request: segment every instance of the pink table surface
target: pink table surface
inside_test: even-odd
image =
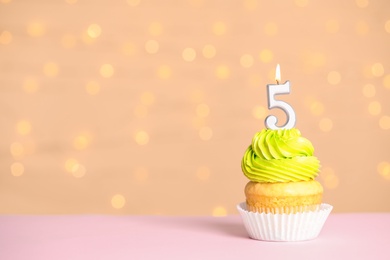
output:
[[[0,260],[69,259],[223,259],[348,259],[390,259],[390,213],[370,214],[331,214],[318,238],[312,241],[296,242],[266,242],[249,239],[240,216],[214,217],[178,217],[156,216],[107,216],[103,215],[35,216],[0,216]]]

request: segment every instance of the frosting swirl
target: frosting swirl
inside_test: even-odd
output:
[[[318,159],[313,155],[314,151],[314,147],[310,141],[302,136],[298,129],[294,128],[290,129],[281,129],[277,130],[265,129],[260,132],[256,133],[252,140],[252,144],[249,146],[244,155],[241,166],[245,176],[252,181],[259,182],[288,182],[305,181],[313,179],[318,175],[320,165]]]

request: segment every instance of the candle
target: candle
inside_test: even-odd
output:
[[[280,129],[290,129],[295,126],[296,120],[295,112],[291,105],[290,105],[284,101],[278,100],[274,96],[284,94],[290,94],[290,83],[291,82],[287,81],[283,84],[279,84],[281,80],[280,72],[280,68],[279,63],[276,68],[275,79],[277,84],[268,84],[267,89],[268,109],[273,109],[275,108],[283,110],[286,114],[286,120],[285,124],[281,126],[277,126],[278,121],[277,117],[273,115],[269,115],[265,120],[265,124],[267,128],[275,130]]]

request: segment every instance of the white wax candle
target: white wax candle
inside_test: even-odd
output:
[[[267,89],[268,107],[269,109],[278,108],[283,110],[286,114],[286,123],[281,126],[277,126],[278,120],[276,116],[272,115],[268,116],[265,120],[265,124],[267,128],[276,130],[277,129],[290,129],[294,127],[296,122],[296,117],[295,112],[291,105],[285,102],[280,100],[276,100],[275,96],[283,94],[290,94],[290,83],[291,82],[287,81],[283,84],[279,84],[280,78],[281,80],[280,73],[280,67],[278,63],[276,70],[276,80],[278,84],[271,84],[267,85]]]

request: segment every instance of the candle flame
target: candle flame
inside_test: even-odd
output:
[[[276,69],[275,77],[276,83],[277,81],[278,85],[281,80],[280,66],[278,63]]]

